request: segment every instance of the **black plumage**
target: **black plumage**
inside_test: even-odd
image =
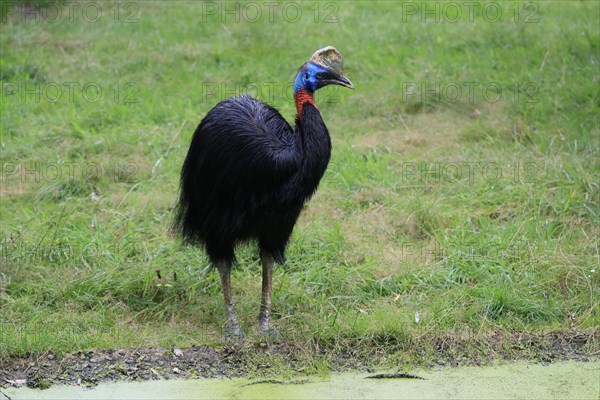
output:
[[[234,259],[234,248],[237,243],[250,239],[258,240],[260,248],[270,252],[276,261],[283,262],[285,248],[295,223],[305,202],[315,191],[330,159],[331,143],[328,131],[318,110],[310,103],[303,108],[302,121],[297,120],[293,130],[277,110],[262,102],[247,96],[225,99],[211,110],[196,129],[182,169],[180,198],[176,220],[183,237],[192,242],[204,245],[213,264],[223,260],[230,264]]]
[[[314,91],[331,83],[352,88],[352,83],[341,74],[342,62],[341,55],[332,47],[327,47],[316,52],[299,70],[294,83],[294,96],[298,113],[293,130],[277,110],[262,102],[247,96],[226,99],[215,106],[204,118],[196,129],[181,172],[179,201],[176,210],[174,228],[184,240],[205,247],[212,264],[219,270],[228,316],[226,330],[227,336],[243,337],[243,333],[237,322],[231,296],[230,271],[235,259],[234,251],[237,243],[255,239],[259,245],[263,271],[262,297],[259,318],[259,327],[263,333],[273,332],[269,327],[273,262],[283,262],[287,243],[304,204],[314,193],[327,167],[331,153],[331,142],[329,133],[313,100]]]

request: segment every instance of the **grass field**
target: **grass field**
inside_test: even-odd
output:
[[[94,348],[220,346],[225,314],[219,281],[201,250],[182,245],[169,233],[180,168],[196,124],[220,99],[246,92],[274,105],[291,122],[295,113],[290,86],[297,69],[316,49],[332,44],[345,56],[345,70],[357,90],[324,90],[316,100],[333,137],[332,161],[318,191],[301,216],[289,245],[286,264],[274,271],[273,321],[287,343],[384,355],[393,361],[411,362],[429,358],[405,345],[438,337],[471,339],[498,332],[598,331],[600,321],[599,211],[600,10],[597,1],[541,2],[485,2],[457,14],[456,3],[384,2],[276,3],[272,9],[257,3],[137,1],[101,2],[61,3],[61,7],[7,9],[0,25],[1,163],[0,357],[11,357]],[[235,302],[243,326],[248,332],[255,325],[260,299],[260,266],[255,244],[238,248],[239,265],[233,275]],[[590,345],[590,353],[598,351],[598,340]]]

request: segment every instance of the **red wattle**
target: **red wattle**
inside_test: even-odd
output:
[[[313,98],[313,94],[309,92],[304,89],[300,89],[294,96],[295,103],[297,108],[298,116],[301,119],[303,105],[306,103],[309,103],[316,107],[316,105]]]

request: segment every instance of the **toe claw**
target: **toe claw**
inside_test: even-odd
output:
[[[225,339],[229,341],[236,340],[236,341],[240,341],[245,339],[245,335],[243,331],[236,322],[230,321],[229,320],[226,324],[225,329]]]
[[[274,339],[281,337],[281,336],[278,330],[268,324],[259,323],[258,328],[260,334],[269,338]]]

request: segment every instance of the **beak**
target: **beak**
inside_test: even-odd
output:
[[[354,89],[354,87],[350,80],[345,77],[341,75],[335,79],[333,79],[331,83],[346,87],[352,89]]]

